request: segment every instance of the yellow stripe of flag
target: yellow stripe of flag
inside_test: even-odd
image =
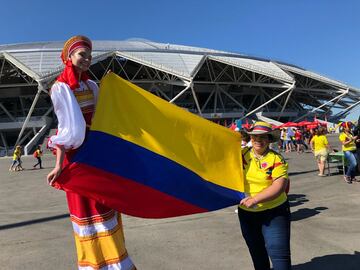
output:
[[[102,79],[100,88],[102,92],[99,98],[95,115],[91,129],[104,132],[131,142],[176,162],[191,170],[206,180],[219,185],[243,192],[243,178],[241,158],[241,138],[239,134],[213,123],[165,101],[114,74],[110,73]],[[115,112],[113,108],[118,108]]]

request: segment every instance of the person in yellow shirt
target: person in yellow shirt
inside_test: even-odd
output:
[[[288,185],[288,164],[280,154],[274,151],[269,148],[270,143],[278,141],[280,136],[280,130],[273,130],[270,124],[265,122],[257,122],[254,126],[248,133],[251,139],[252,147],[245,147],[242,151],[244,175],[244,186],[247,197],[240,201],[238,209],[238,214],[241,230],[249,250],[254,266],[255,270],[270,270],[269,256],[274,270],[282,269],[280,270],[291,269],[290,236],[290,210],[286,192]]]
[[[21,155],[22,155],[21,150],[21,146],[19,145],[17,145],[14,151],[13,156],[13,160],[12,164],[9,169],[9,171],[18,171],[23,170],[22,166]]]
[[[355,178],[357,163],[356,142],[359,141],[356,135],[355,137],[351,132],[352,123],[350,122],[345,122],[341,124],[342,131],[339,136],[339,139],[342,145],[342,150],[346,159],[348,163],[348,165],[346,173],[344,177],[345,182],[350,184],[353,182],[358,180]]]
[[[329,144],[326,135],[326,130],[324,127],[320,127],[315,131],[315,135],[311,138],[310,144],[311,148],[314,153],[315,157],[317,161],[319,172],[318,176],[325,177],[323,176],[327,176],[324,173],[325,168],[325,164],[328,156],[329,150]]]

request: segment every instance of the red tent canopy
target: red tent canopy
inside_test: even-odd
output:
[[[327,123],[324,123],[317,120],[313,121],[308,127],[309,128],[315,128],[320,126],[327,127]]]
[[[306,121],[302,121],[298,123],[298,126],[302,127],[303,126],[311,125],[314,123],[312,122]]]
[[[298,123],[290,122],[288,122],[283,124],[278,128],[289,127],[297,127],[298,125]]]
[[[313,124],[307,125],[308,130],[309,129],[313,129],[318,127],[318,124],[314,123],[316,124]]]

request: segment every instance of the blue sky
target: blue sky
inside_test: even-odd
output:
[[[278,60],[297,65],[360,88],[359,66],[360,62],[360,0],[304,0],[300,1],[280,0],[220,0],[142,1],[117,1],[113,0],[91,1],[71,1],[67,0],[57,1],[22,0],[12,1],[2,0],[0,22],[3,27],[0,33],[0,44],[40,41],[51,41],[64,40],[74,34],[85,34],[92,39],[105,40],[122,40],[132,38],[142,38],[159,42],[179,44],[217,49]],[[360,109],[360,105],[348,119],[357,119]]]

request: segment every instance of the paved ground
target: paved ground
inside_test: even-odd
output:
[[[322,178],[317,176],[316,166],[311,153],[302,154],[290,153],[285,155],[290,165],[291,185],[290,196],[292,215],[292,248],[293,270],[320,270],[324,269],[339,270],[360,270],[360,183],[350,185],[345,183],[340,175],[334,175]],[[46,155],[44,159],[45,170],[26,170],[22,172],[7,172],[11,160],[7,158],[0,159],[0,269],[53,269],[62,270],[75,269],[75,252],[70,222],[67,217],[67,209],[64,193],[53,189],[46,184],[45,177],[54,162],[52,155]],[[126,239],[129,253],[140,270],[218,270],[253,269],[247,249],[240,233],[235,207],[206,214],[160,220],[142,219],[125,216],[124,221]],[[24,168],[30,168],[34,162],[33,157],[24,157]],[[335,137],[329,140],[336,142]],[[337,147],[338,143],[331,143]]]

